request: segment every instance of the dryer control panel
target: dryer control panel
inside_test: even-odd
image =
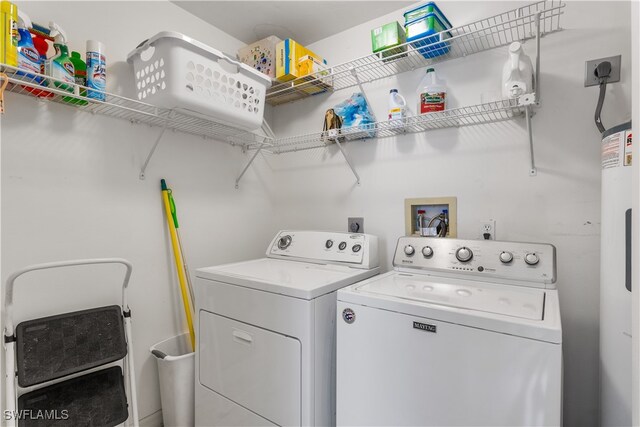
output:
[[[379,266],[378,247],[378,240],[376,236],[364,234],[310,231],[291,231],[285,230],[279,232],[272,241],[266,252],[267,257],[331,264],[342,264],[356,268],[371,269]]]
[[[555,246],[548,244],[495,241],[489,240],[469,240],[442,238],[416,237],[400,237],[395,252],[393,263],[397,270],[416,269],[412,273],[420,273],[450,277],[463,275],[468,276],[475,276],[480,280],[505,281],[511,284],[520,284],[527,286],[545,288],[555,288],[556,274],[556,255]]]

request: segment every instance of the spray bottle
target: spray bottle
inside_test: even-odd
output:
[[[36,83],[39,85],[44,85],[44,78],[39,75],[42,71],[40,56],[34,45],[31,34],[29,30],[32,24],[28,16],[23,11],[18,11],[18,70],[15,75],[22,77],[23,80],[30,83]],[[26,91],[36,96],[41,96],[43,91],[37,87],[22,85],[21,87]]]
[[[40,69],[37,73],[44,75],[45,73],[45,64],[47,60],[47,54],[49,47],[47,34],[43,33],[38,30],[36,30],[32,27],[30,31],[33,44],[39,55],[39,59]],[[50,98],[55,95],[51,92],[39,89],[35,89],[30,92],[41,98]],[[42,79],[42,86],[47,86],[48,84],[47,79]],[[37,24],[32,23],[33,27]]]
[[[45,66],[45,74],[59,81],[54,81],[54,85],[59,88],[73,93],[73,83],[75,83],[74,66],[69,56],[68,49],[66,45],[66,34],[55,22],[50,22],[51,35],[54,37],[54,47],[56,52],[54,56],[46,61]]]
[[[31,26],[31,22],[28,16],[24,12],[20,11],[18,13],[18,68],[27,72],[18,72],[18,75],[25,76],[30,80],[34,80],[40,84],[43,79],[33,74],[40,74],[41,71],[40,56],[34,45],[29,29]]]

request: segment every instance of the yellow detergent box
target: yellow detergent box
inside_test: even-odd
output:
[[[299,60],[305,56],[310,56],[322,63],[326,63],[324,59],[300,44],[291,39],[286,39],[277,44],[276,53],[276,79],[280,81],[289,81],[307,74],[301,74],[301,70],[306,69],[303,67],[299,67]]]

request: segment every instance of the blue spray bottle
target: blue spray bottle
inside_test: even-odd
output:
[[[31,22],[28,16],[24,12],[20,11],[18,13],[18,68],[24,71],[18,71],[16,75],[25,76],[27,81],[36,81],[39,85],[43,79],[31,73],[40,74],[41,72],[41,61],[40,56],[34,45],[29,29],[31,26]]]

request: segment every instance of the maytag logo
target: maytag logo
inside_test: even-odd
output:
[[[433,333],[437,333],[437,329],[436,325],[422,323],[414,321],[413,324],[413,328]]]

